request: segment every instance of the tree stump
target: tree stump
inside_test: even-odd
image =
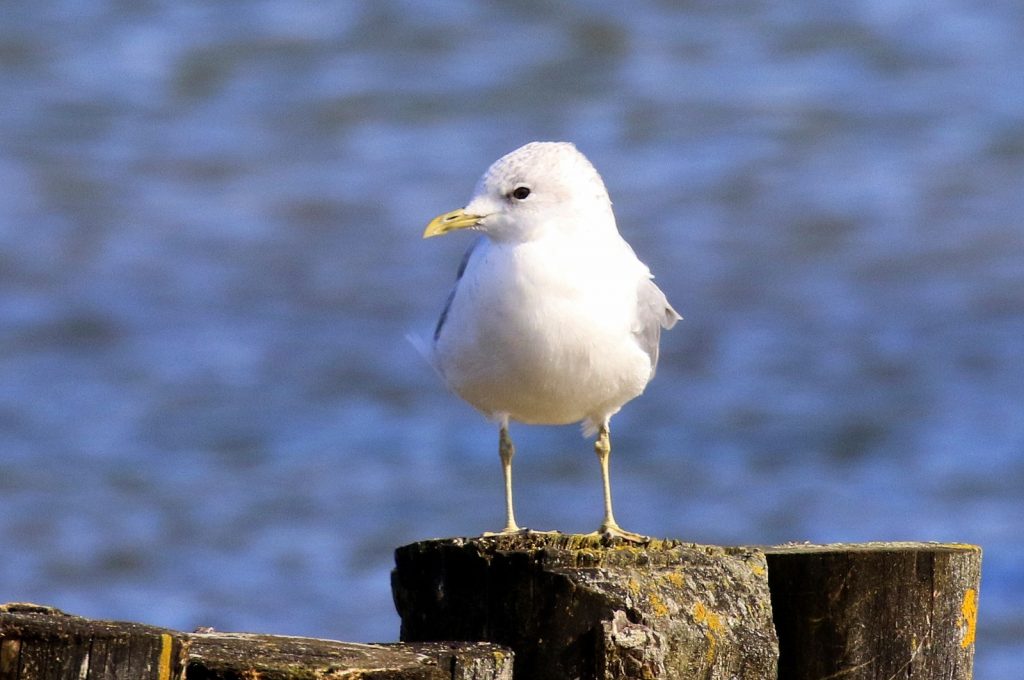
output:
[[[870,543],[851,545],[794,545],[765,548],[775,621],[780,643],[779,680],[818,680],[822,678],[928,680],[969,680],[972,674],[981,556],[981,549],[972,545],[917,543]]]
[[[392,580],[395,602],[402,620],[401,640],[408,642],[447,640],[486,640],[511,647],[515,653],[514,675],[521,680],[596,678],[634,679],[684,678],[765,680],[775,677],[777,652],[764,554],[749,549],[700,546],[672,541],[654,541],[646,545],[561,534],[520,534],[478,538],[426,541],[398,548]]]
[[[491,644],[464,643],[413,645],[348,643],[299,637],[230,633],[186,633],[132,623],[97,621],[68,615],[53,608],[26,604],[0,605],[0,680],[183,680],[310,680],[317,678],[376,680],[512,680],[510,651]]]

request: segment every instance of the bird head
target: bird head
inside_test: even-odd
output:
[[[616,230],[610,200],[603,182],[593,165],[569,142],[532,142],[504,156],[491,165],[478,182],[473,198],[465,207],[438,216],[429,223],[423,235],[425,239],[465,228],[479,231],[496,241],[525,242],[550,234],[554,230]]]

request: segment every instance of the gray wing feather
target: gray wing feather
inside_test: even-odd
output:
[[[634,334],[640,347],[645,351],[650,358],[651,364],[651,378],[654,377],[658,360],[661,329],[670,329],[682,318],[669,304],[665,295],[657,285],[650,279],[646,279],[641,282],[638,294],[637,319]]]
[[[476,240],[467,250],[462,259],[459,265],[456,276],[456,281],[448,297],[438,320],[433,336],[434,343],[436,343],[441,334],[443,326],[444,326],[450,309],[456,294],[459,282],[464,274],[470,259],[483,237]]]

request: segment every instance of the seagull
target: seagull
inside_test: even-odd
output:
[[[435,217],[425,229],[423,239],[468,229],[481,233],[459,265],[456,283],[439,318],[426,355],[452,391],[499,425],[499,454],[503,470],[506,524],[499,534],[527,532],[516,524],[513,507],[511,463],[516,450],[509,434],[509,422],[558,425],[581,422],[585,437],[594,436],[603,484],[604,517],[595,535],[643,542],[647,537],[623,530],[614,519],[609,477],[610,419],[626,403],[641,394],[656,372],[661,329],[670,329],[681,318],[652,279],[652,274],[618,232],[607,189],[596,169],[573,144],[564,142],[532,142],[500,158],[483,174],[467,206]]]

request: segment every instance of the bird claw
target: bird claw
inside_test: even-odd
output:
[[[506,528],[496,532],[482,532],[481,537],[485,538],[503,536],[521,535],[526,533],[527,529],[520,528],[516,527],[517,528]]]
[[[609,540],[618,539],[633,543],[642,544],[647,544],[652,541],[652,537],[624,530],[617,525],[613,525],[603,524],[598,530],[586,535],[589,537]]]
[[[559,534],[558,530],[543,531],[535,530],[523,527],[507,527],[498,532],[484,532],[480,537],[513,536],[550,535]]]

